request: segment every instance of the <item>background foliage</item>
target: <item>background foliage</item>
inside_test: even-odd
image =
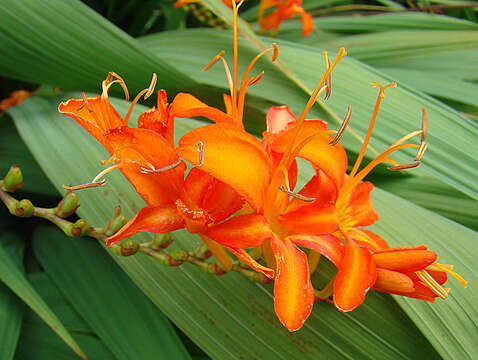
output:
[[[288,103],[295,112],[301,111],[323,68],[322,50],[333,53],[345,45],[349,54],[334,74],[332,99],[316,105],[310,113],[337,126],[349,103],[353,109],[351,128],[343,140],[351,158],[357,153],[377,94],[368,84],[396,80],[400,88],[391,90],[385,100],[371,146],[378,151],[418,127],[421,105],[428,109],[430,147],[421,166],[411,172],[390,174],[380,167],[371,177],[377,187],[373,203],[382,217],[374,228],[393,245],[423,243],[439,253],[441,263],[452,263],[471,284],[465,291],[453,279],[450,299],[432,305],[375,293],[369,294],[365,303],[351,314],[341,314],[328,304],[317,304],[304,329],[290,335],[274,316],[270,285],[255,285],[236,273],[214,278],[187,264],[177,268],[167,268],[140,254],[130,258],[118,257],[88,238],[67,238],[54,227],[40,221],[14,218],[0,206],[0,359],[73,359],[83,354],[92,359],[212,358],[216,359],[291,358],[363,359],[477,358],[477,322],[478,186],[478,82],[476,67],[478,60],[477,4],[464,1],[397,2],[389,0],[365,3],[346,0],[305,0],[304,7],[313,14],[316,30],[307,38],[300,37],[300,21],[285,21],[276,39],[257,32],[257,2],[248,1],[241,16],[252,25],[241,24],[240,66],[243,70],[260,47],[277,41],[280,51],[279,67],[264,61],[257,68],[266,72],[265,79],[248,93],[246,113],[247,127],[259,136],[265,125],[264,116],[270,105]],[[59,201],[62,183],[80,184],[98,172],[106,153],[79,127],[56,112],[58,102],[80,94],[66,91],[97,91],[108,70],[121,74],[133,95],[147,85],[153,71],[159,74],[159,87],[166,89],[170,98],[179,91],[191,92],[207,103],[220,107],[226,81],[220,66],[203,73],[199,70],[222,48],[229,60],[232,52],[228,10],[220,1],[208,0],[177,11],[169,0],[63,1],[7,0],[0,3],[1,99],[17,88],[35,89],[35,95],[0,118],[0,174],[4,174],[13,162],[23,169],[25,184],[14,196],[28,198],[40,206],[54,206]],[[113,174],[107,188],[81,193],[79,215],[99,227],[111,217],[118,203],[129,218],[143,203],[121,176]],[[173,247],[193,249],[199,240],[184,232],[175,234]],[[202,122],[187,119],[178,122],[177,138]],[[313,280],[320,283],[333,269],[324,262]],[[120,99],[113,102],[123,115],[129,105]],[[138,105],[136,115],[145,108]],[[140,242],[149,236],[138,236]]]

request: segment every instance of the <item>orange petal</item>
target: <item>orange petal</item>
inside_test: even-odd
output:
[[[327,127],[325,122],[318,120],[308,120],[303,123],[295,142],[295,147],[312,136],[314,136],[307,144],[300,149],[298,156],[310,161],[313,165],[321,170],[332,179],[338,189],[342,184],[347,166],[347,158],[344,148],[339,144],[333,146],[329,144],[333,137],[325,131]],[[279,136],[272,144],[272,150],[279,152],[285,152],[288,143],[291,139],[295,131],[295,127],[292,127]]]
[[[212,239],[224,246],[236,248],[251,248],[260,245],[271,237],[272,233],[266,220],[262,215],[254,214],[248,214],[246,215],[238,215],[220,224],[210,227],[205,234]]]
[[[338,214],[334,205],[329,203],[323,203],[316,201],[313,203],[304,205],[291,211],[289,211],[281,215],[278,220],[281,225],[294,232],[305,234],[318,235],[331,233],[337,230],[339,226]]]
[[[368,248],[372,253],[384,250],[389,248],[389,247],[385,240],[378,235],[370,231],[364,229],[358,228],[347,228],[345,231],[347,237],[351,238],[358,244],[363,247]]]
[[[211,107],[204,103],[199,100],[190,94],[184,93],[178,93],[174,99],[169,108],[169,112],[170,116],[175,117],[183,118],[199,116],[207,118],[216,122],[217,123],[233,123],[232,117],[218,109]]]
[[[331,261],[333,262],[336,267],[339,267],[343,257],[344,251],[344,247],[341,241],[336,237],[332,235],[313,236],[311,235],[292,235],[286,238],[295,244],[306,248],[311,249],[327,257]]]
[[[83,99],[71,99],[66,102],[59,103],[58,111],[72,118],[81,126],[100,142],[104,146],[111,152],[111,149],[105,144],[103,136],[107,130],[122,126],[122,119],[110,103],[105,99],[100,96],[86,98],[88,102],[88,106]]]
[[[297,121],[296,117],[287,105],[282,106],[272,107],[268,110],[266,117],[267,127],[267,134],[272,135],[276,135],[286,130],[292,124]]]
[[[370,182],[360,182],[355,188],[350,197],[348,209],[351,218],[350,225],[353,226],[368,226],[374,223],[378,220],[378,214],[374,211],[372,203],[370,198],[370,194],[374,187],[374,185]]]
[[[149,164],[158,169],[177,162],[178,158],[174,150],[161,135],[151,130],[125,127],[120,128],[111,130],[106,133],[105,140],[108,146],[115,150],[115,156],[120,159],[122,171],[138,192],[148,204],[157,206],[173,202],[177,199],[183,186],[185,167],[184,163],[173,169],[161,173],[145,174],[141,173],[141,166],[147,169],[150,168]]]
[[[373,259],[377,266],[377,267],[404,272],[413,272],[423,269],[437,260],[437,254],[428,250],[395,250],[392,248],[384,251],[373,253]]]
[[[301,251],[289,240],[274,237],[271,243],[276,260],[278,268],[274,286],[274,305],[277,316],[283,325],[290,331],[295,331],[300,329],[312,310],[314,299],[314,290],[310,278],[307,256]]]
[[[255,260],[243,249],[238,249],[230,247],[225,247],[238,258],[244,262],[249,266],[256,271],[261,273],[267,277],[271,279],[274,278],[274,270],[271,269],[264,266],[260,264]]]
[[[410,293],[415,291],[414,284],[411,278],[406,275],[402,273],[385,269],[377,268],[377,278],[375,283],[373,289],[378,291],[390,293]]]
[[[196,167],[189,172],[185,182],[185,188],[191,200],[198,205],[198,207],[205,210],[212,219],[214,223],[218,223],[224,220],[243,207],[244,202],[237,192],[228,185],[220,181]]]
[[[199,163],[199,159],[197,150],[199,141],[203,142],[203,164],[201,169],[229,185],[247,200],[256,211],[260,211],[263,206],[264,192],[269,183],[271,167],[270,161],[262,149],[260,142],[251,135],[233,125],[217,124],[205,126],[192,130],[181,138],[179,142],[178,153],[182,157],[195,165]]]
[[[347,312],[353,310],[363,302],[367,291],[374,285],[376,278],[376,266],[369,251],[359,246],[351,239],[347,239],[343,259],[338,271],[334,284],[334,304],[340,311]]]
[[[303,23],[302,36],[306,36],[310,35],[314,27],[312,16],[308,13],[300,6],[296,5],[296,9],[297,13],[301,15],[301,22]]]
[[[184,222],[174,205],[168,205],[164,206],[147,206],[141,209],[135,217],[126,224],[115,234],[107,239],[106,245],[109,246],[121,240],[134,235],[139,232],[167,233],[184,227]]]

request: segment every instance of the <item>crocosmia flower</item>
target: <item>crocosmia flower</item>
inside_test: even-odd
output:
[[[261,0],[260,2],[258,15],[259,17],[259,23],[262,29],[267,30],[273,30],[277,33],[280,26],[283,21],[291,18],[299,14],[303,26],[302,35],[307,37],[312,31],[314,26],[312,16],[303,9],[302,4],[302,0]],[[272,8],[274,10],[266,15],[267,11]]]

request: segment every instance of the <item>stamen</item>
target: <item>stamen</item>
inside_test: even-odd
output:
[[[73,186],[68,186],[64,184],[62,184],[62,187],[67,190],[72,191],[80,190],[88,188],[100,187],[106,185],[107,183],[107,181],[105,180],[101,180],[101,181],[93,183],[89,183]]]
[[[152,169],[148,169],[142,166],[140,168],[142,174],[152,174],[165,172],[175,168],[181,164],[182,160],[180,159],[179,158],[176,162],[161,168],[157,169],[151,164],[149,164],[151,168]]]
[[[87,107],[89,112],[92,113],[93,111],[93,109],[88,100],[85,93],[83,91],[82,93],[82,98],[84,102],[84,103],[79,109],[78,107],[77,111],[81,110],[85,104]]]
[[[258,74],[258,75],[253,78],[248,79],[247,84],[247,86],[252,86],[258,83],[262,79],[264,75],[264,71],[260,71],[262,72]]]
[[[351,117],[352,109],[350,105],[348,105],[348,111],[335,137],[334,138],[330,143],[328,144],[333,146],[337,144],[340,140],[343,135],[346,128],[348,124]],[[327,98],[327,93],[326,96]]]
[[[140,93],[139,92],[132,102],[125,117],[123,121],[123,125],[127,125],[129,121],[130,116],[135,105],[139,100],[143,94],[147,94],[150,91],[149,86],[147,89],[143,89]]]
[[[426,142],[422,142],[416,156],[414,160],[418,162],[420,162],[424,154],[428,147],[428,143]]]
[[[126,85],[124,81],[121,76],[120,76],[114,72],[109,72],[106,79],[102,82],[103,93],[107,98],[107,94],[110,86],[114,83],[119,83],[122,88],[124,92],[125,96],[125,100],[128,101],[129,99],[129,93]],[[117,78],[114,81],[113,78]]]
[[[284,187],[285,186],[280,186],[278,189],[287,194],[293,197],[303,201],[306,202],[313,202],[317,199],[315,198],[311,198],[300,194],[289,190]]]
[[[388,147],[389,148],[399,145],[413,137],[417,135],[421,135],[422,134],[422,130],[416,130],[404,136],[398,140]]]
[[[113,170],[120,168],[120,165],[118,164],[114,165],[113,165],[103,170],[95,176],[91,182],[91,183],[95,183],[99,182],[98,180],[106,174]]]
[[[327,90],[325,95],[324,100],[326,100],[330,97],[331,93],[331,73],[330,71],[326,81]],[[328,55],[326,51],[323,52],[323,53],[325,60],[326,65],[326,69],[329,69],[330,65],[329,58],[328,60]]]
[[[467,288],[467,281],[462,277],[460,275],[453,271],[453,265],[434,263],[425,268],[427,269],[425,270],[436,271],[442,271],[448,273],[454,277],[461,283],[464,288]]]
[[[150,81],[150,85],[148,89],[148,90],[144,96],[145,101],[147,99],[153,94],[155,86],[156,86],[157,78],[157,74],[155,73],[153,73],[151,83]]]
[[[428,117],[426,109],[423,106],[422,108],[422,134],[421,141],[423,142],[425,139],[427,135],[427,131]]]
[[[222,49],[218,54],[214,56],[211,60],[202,70],[202,71],[206,71],[208,70],[214,65],[221,59],[222,59],[225,52]]]
[[[203,143],[204,142],[200,141],[198,143],[199,161],[199,165],[198,163],[197,167],[202,167],[204,158],[203,149]]]
[[[423,283],[426,286],[438,296],[443,299],[446,299],[448,296],[448,292],[442,287],[436,281],[429,273],[423,270],[415,272],[415,273],[418,277]]]
[[[371,136],[381,102],[381,101],[385,96],[385,90],[390,87],[395,87],[397,83],[393,82],[386,86],[381,86],[374,82],[372,82],[372,86],[380,88],[379,92],[373,112],[367,133],[358,156],[356,161],[348,178],[353,178],[357,172],[359,168],[363,158]]]

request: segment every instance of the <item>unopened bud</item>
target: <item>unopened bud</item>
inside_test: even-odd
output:
[[[23,176],[21,170],[18,166],[14,165],[12,165],[4,178],[2,187],[4,191],[12,192],[14,191],[23,185]]]
[[[56,215],[64,218],[69,216],[73,214],[79,206],[78,203],[78,197],[75,193],[71,192],[67,192],[67,193],[60,202],[57,207],[56,211]]]
[[[167,233],[163,234],[156,234],[153,239],[152,242],[151,248],[154,250],[158,250],[167,248],[173,241],[170,233]]]
[[[87,235],[88,232],[90,228],[89,224],[86,220],[82,219],[79,219],[74,223],[72,228],[71,231],[71,235],[74,236],[82,236]]]
[[[121,250],[120,252],[122,256],[129,256],[133,255],[138,251],[140,247],[139,243],[133,240],[129,239],[128,239],[121,244]]]
[[[170,257],[172,261],[170,264],[172,266],[176,266],[180,265],[189,258],[189,254],[186,251],[182,250],[175,250],[170,253]]]
[[[34,212],[34,207],[30,200],[26,199],[23,199],[15,204],[14,213],[14,215],[21,217],[27,218],[32,216]]]
[[[207,272],[208,272],[214,275],[222,275],[226,274],[226,271],[217,263],[211,263],[209,264],[208,265]]]
[[[106,236],[111,236],[121,229],[127,222],[127,221],[126,217],[120,215],[112,219],[108,229],[105,233]]]
[[[121,246],[118,244],[114,244],[110,246],[110,250],[116,255],[119,256],[123,255],[121,253]]]

